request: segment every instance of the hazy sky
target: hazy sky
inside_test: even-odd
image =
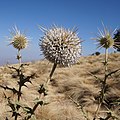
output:
[[[101,21],[103,21],[106,26],[111,29],[115,29],[116,27],[120,28],[120,14],[119,16],[120,8],[120,0],[0,0],[0,57],[0,63],[4,63],[8,62],[13,63],[15,59],[17,51],[11,46],[7,46],[9,43],[7,39],[6,40],[6,36],[10,36],[9,29],[11,29],[15,24],[21,31],[25,31],[26,35],[30,38],[30,40],[28,48],[22,51],[24,61],[25,60],[36,60],[41,59],[39,45],[39,38],[42,37],[43,33],[38,29],[38,25],[40,25],[49,28],[53,24],[54,24],[68,28],[73,28],[71,27],[77,26],[78,27],[79,37],[84,41],[82,44],[83,49],[82,51],[82,55],[88,55],[99,50],[96,50],[96,48],[95,41],[91,40],[91,38],[95,37],[95,33],[97,33],[98,29],[97,31],[98,26],[101,30],[102,26]]]

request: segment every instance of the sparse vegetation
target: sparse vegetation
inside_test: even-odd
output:
[[[100,81],[90,74],[91,72],[94,73],[93,71],[98,67],[100,69],[99,73],[94,74],[101,79],[103,79],[104,75],[104,71],[102,63],[104,59],[104,55],[99,55],[101,56],[95,56],[81,57],[79,61],[80,64],[75,65],[70,68],[58,68],[54,74],[52,80],[49,84],[47,88],[48,90],[48,94],[46,98],[42,98],[45,102],[50,104],[40,107],[39,106],[35,112],[36,118],[38,120],[48,119],[55,120],[59,119],[60,120],[65,120],[66,118],[70,120],[85,120],[85,119],[81,110],[73,101],[77,102],[78,103],[83,106],[83,109],[90,120],[92,120],[95,112],[97,108],[98,99],[100,88]],[[50,62],[48,66],[48,61],[39,61],[34,63],[29,63],[29,66],[24,67],[25,75],[29,75],[35,72],[36,73],[36,77],[32,80],[32,84],[27,83],[27,88],[23,87],[22,91],[23,93],[21,99],[21,103],[29,106],[32,108],[34,105],[34,99],[38,97],[40,95],[37,91],[40,84],[44,84],[45,81],[46,83],[46,79],[49,75],[52,65]],[[112,107],[112,112],[118,116],[120,116],[120,100],[119,102],[120,94],[120,87],[119,89],[120,83],[120,72],[117,72],[110,77],[109,76],[107,85],[108,84],[109,88],[106,95],[107,104]],[[7,85],[10,87],[16,86],[16,78],[12,78],[11,75],[11,71],[13,72],[14,70],[10,70],[7,68],[0,67],[0,74],[2,74],[0,82],[1,80],[1,85]],[[119,53],[115,53],[113,54],[109,54],[109,58],[108,71],[116,70],[120,64],[120,57]],[[1,97],[0,98],[0,103],[3,108],[0,111],[0,116],[2,120],[4,120],[6,115],[10,117],[9,109],[6,105],[6,101],[4,97],[4,89],[0,88]],[[100,110],[103,118],[104,116],[105,118],[106,109],[103,105]],[[15,96],[8,89],[6,94],[15,98]],[[44,68],[45,72],[46,73],[40,73],[39,70]],[[13,119],[10,116],[11,120]],[[91,61],[91,63],[88,62]],[[72,100],[70,98],[71,96]],[[88,71],[90,72],[85,72]]]

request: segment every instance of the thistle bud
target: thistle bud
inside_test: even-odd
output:
[[[107,30],[107,28],[103,26],[105,28],[102,30],[97,29],[99,30],[98,36],[97,34],[97,38],[93,38],[97,41],[98,46],[99,47],[97,48],[102,47],[106,49],[111,48],[109,47],[113,47],[114,43],[114,41],[113,37],[112,37],[115,30],[111,32],[111,30],[110,32],[108,28]]]
[[[13,47],[19,50],[26,48],[27,46],[28,41],[26,36],[23,34],[21,34],[21,33],[17,28],[16,26],[13,30],[13,32],[11,32],[12,38],[9,39],[11,40],[10,44],[14,46]]]

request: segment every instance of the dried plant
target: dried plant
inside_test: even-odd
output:
[[[26,48],[28,41],[27,37],[25,35],[21,34],[21,33],[17,28],[16,26],[14,29],[14,32],[11,32],[12,36],[11,41],[11,43],[9,44],[14,45],[12,46],[18,50],[17,59],[19,61],[19,65],[17,69],[17,67],[9,66],[7,67],[11,69],[11,70],[15,70],[17,74],[16,73],[16,78],[18,78],[17,83],[17,87],[19,88],[13,87],[12,89],[12,87],[0,85],[4,90],[8,90],[12,91],[15,96],[15,94],[17,95],[17,99],[14,101],[11,97],[7,97],[6,94],[4,94],[6,99],[7,99],[8,105],[9,106],[11,110],[10,112],[12,113],[12,117],[14,117],[14,120],[17,120],[19,116],[20,118],[22,115],[20,111],[21,107],[27,114],[25,118],[23,119],[26,120],[27,120],[31,118],[38,106],[39,105],[43,105],[44,103],[43,101],[39,100],[37,101],[33,107],[33,108],[28,107],[21,105],[21,95],[23,94],[22,89],[24,87],[28,87],[26,83],[32,83],[31,79],[32,81],[33,77],[34,79],[35,73],[32,74],[27,76],[28,75],[25,75],[23,71],[24,67],[30,65],[28,64],[23,64],[21,61],[21,57],[22,57],[20,53],[21,49],[22,49]],[[39,93],[42,94],[42,93],[43,92]],[[8,117],[5,118],[8,119]]]
[[[106,94],[108,90],[108,86],[107,83],[108,77],[109,77],[113,74],[119,71],[120,69],[115,70],[109,73],[108,70],[108,54],[109,56],[108,51],[108,49],[112,47],[114,47],[115,43],[115,41],[114,43],[115,39],[113,39],[113,35],[116,30],[116,29],[112,32],[108,31],[110,30],[104,26],[104,23],[103,26],[103,31],[98,29],[99,31],[97,38],[93,38],[98,42],[98,47],[106,49],[105,50],[105,61],[103,62],[104,64],[104,79],[99,82],[103,83],[101,84],[101,88],[99,97],[99,101],[97,109],[95,113],[94,119],[92,120],[96,120],[98,116],[99,111],[100,113],[100,109],[103,103],[104,105],[106,101],[105,102],[106,98]],[[107,117],[104,119],[106,120],[112,117],[112,116],[111,114],[107,114]],[[96,76],[95,77],[96,79],[100,79]],[[102,117],[99,119],[103,119]]]
[[[11,40],[10,45],[14,45],[12,46],[20,51],[22,49],[26,48],[28,44],[28,38],[22,33],[21,32],[16,26],[12,28],[14,29],[11,31],[10,30],[11,36],[9,39]]]
[[[18,59],[19,60],[19,64],[21,64],[21,57],[22,59],[20,51],[25,48],[27,47],[28,43],[28,38],[22,33],[21,32],[16,26],[12,28],[14,29],[11,31],[10,30],[11,37],[9,38],[10,42],[9,46],[10,45],[14,45],[12,46],[18,50],[17,60]]]
[[[98,31],[99,31],[96,36],[98,37],[92,39],[95,40],[96,40],[98,45],[98,48],[103,48],[107,49],[111,47],[113,47],[114,43],[113,34],[115,33],[116,29],[114,31],[110,31],[107,27],[105,27],[103,23],[103,30],[100,30],[98,27]]]
[[[81,46],[80,42],[81,43],[80,39],[76,33],[76,29],[71,30],[67,29],[66,29],[62,27],[53,26],[51,29],[47,29],[40,27],[43,31],[45,36],[41,37],[40,42],[40,48],[44,55],[46,59],[53,63],[54,63],[52,70],[49,77],[50,77],[51,80],[51,78],[56,68],[56,67],[58,64],[62,66],[69,66],[76,63],[81,54]]]

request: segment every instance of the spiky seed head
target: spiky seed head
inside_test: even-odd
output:
[[[26,48],[28,43],[28,40],[26,36],[19,31],[21,30],[18,30],[16,26],[12,29],[14,30],[11,32],[12,38],[9,39],[11,40],[10,44],[14,46],[13,47],[19,50]]]
[[[60,28],[56,26],[54,26],[50,29],[44,29],[43,32],[44,30],[44,35],[40,40],[40,48],[42,51],[46,59],[53,63],[59,64],[63,66],[68,66],[76,63],[81,54],[81,43],[80,39],[76,33],[76,32],[77,31],[73,30],[66,29],[62,27]]]
[[[108,29],[104,26],[103,25],[104,29],[102,30],[99,29],[98,28],[99,32],[97,36],[97,38],[93,38],[97,41],[98,45],[98,48],[102,47],[107,49],[111,47],[113,47],[114,43],[114,41],[113,37],[112,37],[115,30],[111,32],[112,31],[108,31],[110,30]]]
[[[110,37],[112,36],[107,36],[100,38],[99,45],[100,46],[101,46],[107,49],[108,48],[112,47],[114,44],[114,40]]]

